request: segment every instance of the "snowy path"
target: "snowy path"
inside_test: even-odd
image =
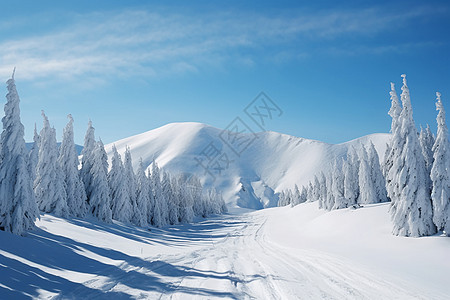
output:
[[[24,238],[0,232],[0,299],[211,299],[215,298],[228,299],[448,299],[450,288],[447,280],[450,268],[450,262],[444,259],[450,248],[450,239],[437,236],[419,239],[398,238],[391,235],[386,204],[362,209],[327,212],[318,210],[315,203],[291,208],[279,208],[218,217],[191,224],[186,224],[148,231],[119,223],[106,224],[91,220],[66,220],[45,214],[37,224],[39,228]]]
[[[261,214],[248,214],[240,216],[228,216],[221,221],[225,226],[219,226],[216,230],[221,232],[210,232],[214,236],[221,236],[226,233],[225,237],[207,239],[203,246],[191,251],[187,247],[179,254],[162,254],[144,259],[149,263],[145,267],[137,260],[122,263],[119,267],[127,272],[120,276],[112,275],[109,279],[99,278],[83,283],[92,290],[96,290],[95,297],[101,297],[104,292],[121,292],[133,295],[138,298],[167,299],[207,298],[260,299],[413,299],[426,299],[410,289],[401,287],[330,255],[306,250],[284,248],[269,241],[265,234],[267,215]],[[142,278],[158,278],[158,283],[146,291]],[[76,289],[71,295],[77,297],[84,296],[88,298],[94,297],[93,293],[83,295]],[[141,283],[141,288],[136,287],[137,282]]]

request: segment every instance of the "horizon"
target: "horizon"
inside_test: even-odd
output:
[[[406,73],[417,127],[429,125],[436,132],[435,92],[441,92],[445,108],[450,98],[450,45],[446,28],[450,27],[450,4],[433,1],[424,4],[418,1],[380,2],[374,5],[364,2],[337,4],[330,1],[315,3],[300,3],[285,1],[276,5],[267,1],[242,3],[230,1],[220,5],[203,1],[187,4],[182,2],[142,4],[138,1],[111,1],[64,3],[23,1],[9,4],[9,10],[0,12],[0,59],[0,75],[4,83],[11,75],[13,68],[17,66],[15,78],[21,101],[21,118],[25,128],[25,141],[32,142],[34,123],[40,130],[42,122],[40,111],[45,111],[60,141],[68,113],[74,116],[75,142],[82,146],[88,120],[92,120],[96,135],[106,144],[175,122],[198,122],[222,129],[226,128],[235,117],[244,115],[244,109],[262,91],[284,112],[279,118],[274,118],[264,130],[335,144],[345,142],[374,133],[389,133],[391,120],[388,114],[390,82],[395,82],[398,95],[401,87],[401,74]],[[7,94],[4,84],[3,97]]]

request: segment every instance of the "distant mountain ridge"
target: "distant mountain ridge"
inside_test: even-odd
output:
[[[149,167],[154,159],[159,166],[173,173],[191,173],[200,177],[203,184],[209,187],[213,186],[223,193],[225,200],[231,207],[236,206],[244,208],[257,209],[275,206],[277,202],[277,193],[286,188],[291,188],[296,184],[300,187],[313,180],[314,175],[327,169],[336,157],[344,157],[351,146],[368,145],[372,140],[382,161],[390,134],[372,134],[341,144],[330,144],[269,131],[256,133],[256,137],[250,133],[239,135],[240,142],[247,147],[241,153],[233,151],[229,145],[236,136],[217,128],[201,123],[187,122],[183,123],[172,123],[150,131],[117,141],[105,146],[108,156],[111,157],[113,143],[122,157],[127,146],[130,147],[135,170],[141,157],[145,167]],[[209,164],[212,168],[208,169],[201,167],[208,164],[214,153],[216,161]]]

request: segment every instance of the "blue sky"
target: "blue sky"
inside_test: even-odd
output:
[[[400,92],[402,72],[407,74],[417,126],[429,123],[435,131],[435,91],[441,91],[444,104],[450,102],[450,4],[444,1],[377,1],[375,5],[368,1],[348,1],[343,4],[332,1],[249,1],[199,1],[195,2],[179,1],[164,2],[126,1],[15,1],[2,4],[0,12],[0,76],[5,83],[16,65],[16,82],[21,99],[22,120],[26,128],[26,139],[31,141],[34,122],[41,126],[40,110],[45,110],[60,139],[69,112],[74,116],[76,143],[82,143],[88,120],[92,118],[97,136],[107,143],[173,122],[193,121],[206,123],[224,129],[263,90],[283,111],[283,115],[269,123],[265,129],[333,143],[343,142],[366,134],[389,131],[389,85],[392,80]]]

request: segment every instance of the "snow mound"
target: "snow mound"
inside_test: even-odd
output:
[[[206,187],[213,187],[222,192],[225,200],[230,207],[239,207],[257,209],[276,206],[279,192],[284,189],[291,188],[296,184],[300,187],[309,183],[315,175],[327,169],[335,158],[344,156],[351,147],[358,147],[373,142],[382,160],[390,134],[372,134],[344,143],[335,145],[313,140],[306,139],[269,131],[256,133],[256,136],[244,151],[238,154],[234,153],[227,144],[223,130],[202,123],[186,122],[184,123],[172,123],[150,131],[114,142],[105,146],[108,156],[112,156],[112,146],[115,145],[123,158],[126,147],[130,147],[133,160],[133,165],[136,170],[141,157],[145,166],[149,167],[154,159],[161,166],[170,172],[177,173],[195,173]],[[199,159],[207,160],[201,154],[205,152],[213,153],[211,145],[221,153],[225,153],[228,159],[221,164],[221,171],[210,169],[212,176],[199,164]],[[254,136],[250,134],[243,134],[243,140],[251,140]]]

